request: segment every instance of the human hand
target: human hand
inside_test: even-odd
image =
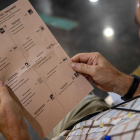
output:
[[[4,86],[3,82],[0,81],[0,131],[4,136],[7,140],[30,140],[30,138],[26,124],[25,125],[23,114],[21,109],[18,104],[14,101],[10,95],[8,90],[6,86]]]
[[[127,92],[133,80],[133,78],[119,71],[106,60],[100,53],[95,52],[93,53],[84,53],[78,54],[71,59],[73,62],[71,66],[72,66],[73,70],[74,70],[82,74],[90,81],[96,85],[94,86],[96,86],[102,90],[106,91],[107,92],[115,92],[121,95],[122,96]]]

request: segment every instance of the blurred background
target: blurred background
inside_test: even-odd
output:
[[[140,43],[138,35],[138,28],[134,21],[135,14],[136,0],[29,0],[33,6],[37,11],[48,27],[52,33],[56,38],[68,55],[71,57],[78,53],[87,52],[99,52],[110,62],[118,69],[123,72],[127,74],[131,74],[134,70],[138,71],[140,63]],[[0,11],[11,4],[17,0],[0,0]],[[94,93],[104,99],[108,96],[108,93],[105,93],[99,89],[95,88]],[[29,130],[32,140],[40,140],[40,139],[28,123]]]

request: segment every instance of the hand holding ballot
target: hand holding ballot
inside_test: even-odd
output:
[[[12,99],[7,88],[1,80],[0,82],[0,132],[4,135],[7,140],[31,140],[29,135],[27,127],[24,121],[24,119],[22,111],[18,104]]]
[[[92,52],[94,53],[86,53],[78,54],[72,58],[73,63],[72,64],[72,68],[76,71],[83,74],[87,80],[91,81],[94,85],[104,91],[108,92],[112,92],[120,94],[122,96],[126,93],[129,87],[130,87],[133,80],[133,77],[127,75],[119,71],[104,58],[101,54],[97,52]]]

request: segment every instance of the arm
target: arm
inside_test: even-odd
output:
[[[106,91],[107,92],[113,92],[117,93],[122,96],[124,96],[124,94],[126,94],[130,87],[132,83],[134,78],[119,71],[114,67],[99,53],[84,53],[76,55],[72,59],[73,62],[72,65],[71,65],[73,69],[74,70],[82,74],[90,81],[96,86],[102,90]],[[140,84],[137,90],[134,95],[134,97],[139,95],[140,93]]]
[[[7,140],[31,140],[30,138],[26,124],[25,125],[23,114],[20,108],[16,102],[12,99],[8,91],[8,90],[0,80],[0,131],[4,136]]]
[[[117,93],[122,96],[124,96],[124,93],[125,95],[128,91],[133,81],[134,77],[121,73],[123,74],[119,77],[118,78],[116,81],[116,85],[113,91],[113,92]],[[133,96],[134,97],[138,96],[140,93],[140,83],[139,85]]]

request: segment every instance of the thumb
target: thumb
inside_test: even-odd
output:
[[[4,97],[5,97],[10,99],[11,97],[7,88],[5,84],[1,81],[0,82],[0,99]]]
[[[87,64],[81,63],[72,63],[71,66],[73,69],[74,70],[80,73],[86,74],[92,76],[93,74],[93,66]]]

